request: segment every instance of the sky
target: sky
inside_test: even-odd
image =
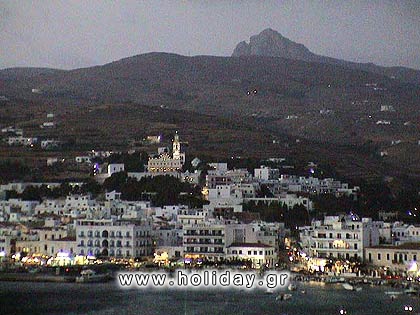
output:
[[[85,1],[65,0],[0,0],[0,69],[18,66],[46,67],[71,69],[108,63],[122,58],[153,51],[168,52],[186,55],[207,55],[230,56],[237,43],[259,33],[266,28],[272,28],[293,41],[304,44],[314,53],[356,62],[370,62],[387,66],[404,66],[420,69],[420,0],[336,1],[319,1],[209,0],[168,0],[131,1],[91,0]]]

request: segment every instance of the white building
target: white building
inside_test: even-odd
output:
[[[420,226],[416,225],[402,224],[404,223],[398,222],[394,222],[394,223],[391,228],[392,243],[396,245],[401,245],[407,243],[411,243],[420,242]]]
[[[210,260],[222,260],[225,256],[225,246],[226,242],[225,237],[225,230],[226,226],[224,223],[216,221],[206,221],[202,223],[191,225],[184,225],[183,230],[184,231],[183,240],[184,254],[186,258],[206,258]]]
[[[54,122],[43,122],[43,124],[39,126],[42,128],[54,128],[56,126]]]
[[[214,188],[208,190],[208,194],[207,198],[210,203],[207,208],[211,209],[220,208],[233,208],[235,212],[242,212],[242,204],[244,199],[243,196],[243,190],[235,189],[234,185],[219,185]]]
[[[227,163],[212,163],[211,165],[216,165],[217,168],[214,170],[209,170],[206,179],[206,186],[210,189],[217,187],[215,186],[224,185],[238,184],[251,183],[252,181],[252,175],[245,169],[223,170],[225,169],[224,165]]]
[[[219,260],[227,257],[232,258],[238,255],[239,251],[235,253],[227,249],[233,244],[251,244],[255,247],[263,246],[270,249],[270,253],[263,253],[264,259],[269,259],[270,267],[276,260],[278,248],[279,240],[284,231],[284,225],[261,222],[257,222],[249,224],[243,224],[235,222],[212,219],[207,218],[206,220],[200,223],[188,225],[184,225],[183,230],[184,230],[183,239],[184,253],[187,258],[202,258],[210,260]],[[259,251],[254,259],[261,259]]]
[[[296,194],[284,194],[279,198],[279,202],[283,205],[287,205],[288,209],[292,209],[296,206],[302,206],[306,208],[309,211],[313,210],[313,203],[309,198],[301,196],[297,196]]]
[[[162,137],[159,135],[156,136],[150,135],[148,137],[147,135],[146,141],[151,144],[159,144],[161,141]]]
[[[154,240],[156,246],[160,248],[163,247],[178,247],[182,248],[183,233],[183,229],[173,228],[160,228],[152,231],[153,240]]]
[[[7,140],[8,145],[13,146],[32,146],[38,142],[38,138],[34,137],[26,137],[20,136],[16,136],[14,137],[9,137]]]
[[[280,175],[279,169],[273,169],[269,167],[263,166],[259,167],[261,168],[254,169],[254,178],[258,180],[266,181],[271,180],[278,180]]]
[[[2,232],[1,234],[0,232],[0,259],[1,257],[10,256],[15,250],[15,242],[14,244],[15,238],[14,236]]]
[[[84,163],[91,164],[91,157],[89,156],[76,156],[75,159],[76,162],[79,163]]]
[[[108,202],[109,201],[121,200],[121,193],[114,190],[110,192],[108,192],[105,194],[105,198]]]
[[[97,204],[96,200],[92,199],[90,195],[80,195],[76,194],[74,195],[70,195],[66,197],[65,202],[65,208],[68,210],[73,209],[81,211],[86,210],[90,207],[97,205]]]
[[[391,112],[395,111],[394,107],[391,105],[381,105],[380,107],[380,111],[383,112],[387,112],[391,111]]]
[[[124,171],[124,164],[120,163],[116,163],[112,164],[109,164],[107,170],[107,175],[110,176],[115,173],[122,172]]]
[[[227,247],[226,254],[226,260],[250,260],[252,268],[274,267],[278,260],[276,249],[272,246],[260,243],[234,243]]]
[[[50,149],[59,147],[61,145],[61,141],[52,139],[48,139],[46,140],[42,140],[41,143],[41,148],[44,149]]]
[[[341,183],[340,181],[330,178],[321,179],[314,177],[307,177],[292,175],[280,175],[279,182],[283,191],[296,192],[303,192],[311,194],[317,194],[354,195],[359,191],[359,187],[349,188],[349,185],[346,183]]]
[[[14,126],[8,126],[8,127],[1,129],[2,133],[14,134],[18,136],[23,136],[23,129],[12,127]]]
[[[195,168],[199,167],[198,166],[201,162],[201,160],[197,157],[196,157],[191,161],[191,165]]]
[[[397,246],[378,246],[366,248],[365,252],[366,262],[371,265],[383,267],[389,267],[395,270],[399,270],[406,271],[412,266],[416,263],[416,271],[418,271],[417,261],[420,257],[420,243],[407,243]]]
[[[354,216],[347,216],[343,217],[337,216],[326,216],[323,221],[313,221],[311,226],[303,227],[300,228],[300,234],[301,244],[305,252],[312,257],[325,258],[332,257],[340,259],[347,259],[354,258],[364,260],[364,249],[367,247],[377,246],[379,243],[379,226],[369,218],[360,219]]]
[[[77,220],[76,225],[76,236],[78,249],[76,254],[84,255],[88,255],[118,257],[124,257],[128,258],[132,257],[149,256],[153,254],[152,243],[152,224],[151,220],[140,220],[136,222],[132,221],[119,221],[111,219],[104,219],[100,220]]]
[[[181,226],[190,225],[200,224],[204,222],[210,217],[209,212],[204,209],[182,209],[182,208],[178,210],[176,221],[177,225],[177,226]]]

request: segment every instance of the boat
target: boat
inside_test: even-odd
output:
[[[332,284],[339,283],[343,283],[345,282],[345,278],[342,277],[340,278],[334,276],[330,278],[327,278],[325,282],[326,283]]]
[[[273,294],[274,292],[274,290],[270,288],[267,288],[265,292],[267,294]]]
[[[280,294],[276,297],[276,300],[284,301],[288,300],[292,298],[292,294],[282,293]]]
[[[351,284],[347,283],[343,283],[342,285],[344,289],[351,291],[355,290],[354,289],[354,288]]]
[[[342,285],[345,290],[360,292],[362,289],[362,287],[356,287],[348,283],[343,283]]]
[[[385,293],[386,295],[395,296],[403,294],[403,292],[401,291],[386,291]]]
[[[416,295],[418,294],[418,290],[415,288],[411,287],[405,290],[404,291],[405,294],[412,295]]]
[[[77,276],[75,281],[78,283],[85,283],[102,282],[106,282],[106,281],[110,280],[110,278],[109,274],[99,274],[94,271],[95,270],[89,269],[85,269],[87,270],[82,270],[79,277],[78,278]]]

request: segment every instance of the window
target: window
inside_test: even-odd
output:
[[[377,255],[377,259],[380,260],[381,260],[381,253],[378,253]]]

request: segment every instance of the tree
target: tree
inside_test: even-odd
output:
[[[122,191],[123,186],[127,183],[128,176],[126,172],[120,172],[110,175],[112,176],[108,178],[104,181],[103,185],[103,188],[107,191],[112,191],[117,190],[115,191],[122,192]]]
[[[83,194],[90,193],[93,195],[91,196],[97,196],[102,191],[102,187],[99,183],[92,179],[88,179],[83,185],[82,184],[81,191]]]

